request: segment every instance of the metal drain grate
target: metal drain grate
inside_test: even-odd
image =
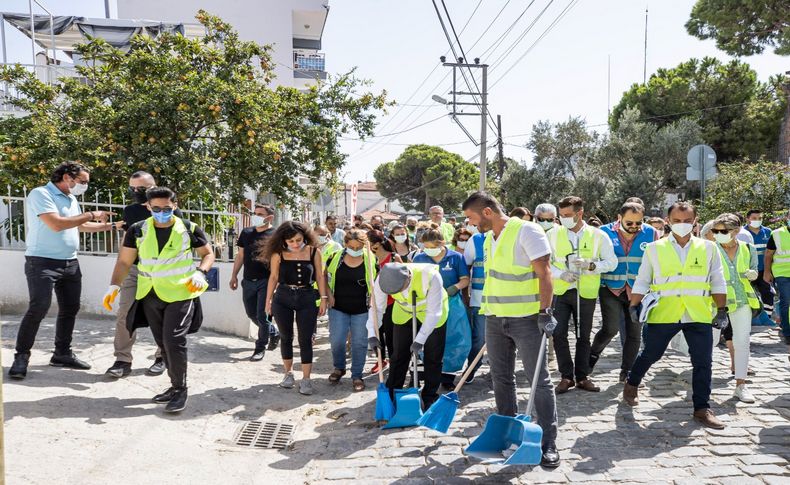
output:
[[[233,441],[236,445],[254,448],[277,449],[284,449],[290,444],[293,437],[295,426],[290,424],[286,424],[271,422],[251,421],[242,425],[237,432]]]

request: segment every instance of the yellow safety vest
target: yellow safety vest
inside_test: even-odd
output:
[[[776,245],[776,249],[773,256],[771,271],[774,277],[790,277],[790,231],[787,226],[782,227],[782,228],[774,230],[771,235],[774,240]]]
[[[649,314],[647,323],[678,323],[686,311],[694,322],[711,323],[713,318],[713,302],[709,277],[709,250],[714,249],[701,239],[693,237],[689,240],[690,248],[684,265],[681,265],[680,258],[669,239],[664,238],[649,244],[646,249],[646,255],[651,258],[654,274],[650,288],[660,296],[658,302]],[[659,284],[658,279],[665,279],[667,281]]]
[[[522,225],[534,223],[513,217],[506,224],[497,241],[496,250],[492,252],[493,232],[489,231],[485,236],[484,247],[484,260],[485,282],[483,287],[482,300],[480,313],[500,317],[516,317],[533,315],[538,313],[540,308],[539,282],[532,266],[520,266],[516,264],[514,256],[519,235]]]
[[[448,244],[452,241],[455,231],[455,227],[451,224],[446,222],[442,222],[439,229],[443,236],[446,243]]]
[[[741,241],[737,241],[739,247],[735,264],[739,279],[745,291],[749,307],[755,309],[760,307],[758,298],[749,280],[746,278],[745,273],[750,269],[751,255],[748,243]],[[724,253],[724,248],[719,248],[722,261],[724,275],[725,279],[728,283],[727,288],[727,303],[728,311],[733,313],[737,308],[737,303],[735,290],[733,286],[729,284],[730,278],[730,272],[727,257]]]
[[[336,273],[339,266],[340,262],[345,256],[345,251],[341,251],[336,253],[335,253],[327,268],[327,274],[328,284],[331,291],[334,292],[336,280]],[[375,267],[373,265],[375,261],[375,257],[372,252],[363,249],[363,263],[365,271],[365,279],[367,287],[368,296],[372,290],[372,282],[370,279],[370,274],[372,271],[375,275]]]
[[[321,255],[323,264],[325,265],[330,257],[334,254],[343,250],[343,246],[333,240],[329,240],[324,246],[321,250]]]
[[[195,270],[190,239],[190,233],[194,230],[195,224],[190,222],[189,230],[181,219],[176,217],[168,240],[160,254],[157,240],[153,217],[149,217],[142,226],[142,235],[135,240],[138,252],[138,268],[139,272],[137,282],[136,299],[141,300],[153,289],[158,298],[168,303],[196,298],[203,293],[205,289],[195,292],[190,292],[185,286]]]
[[[416,294],[416,313],[417,319],[421,322],[425,321],[427,309],[427,304],[426,300],[429,287],[430,281],[435,274],[439,274],[439,269],[437,265],[428,263],[405,263],[411,273],[411,280],[409,288],[405,291],[396,293],[391,295],[395,302],[393,310],[393,323],[399,325],[404,324],[410,321],[412,317],[412,294]],[[449,299],[447,294],[442,286],[442,314],[436,328],[440,327],[446,323],[449,311]]]
[[[566,259],[568,255],[575,253],[568,237],[568,229],[563,226],[559,226],[547,232],[552,251],[552,264],[563,271],[567,271]],[[579,257],[586,259],[599,259],[601,246],[603,237],[607,237],[603,232],[589,225],[585,225],[579,238]],[[597,298],[601,282],[601,274],[583,272],[576,284],[579,289],[581,297],[589,299]],[[559,278],[553,278],[554,295],[562,295],[567,292],[571,284]]]

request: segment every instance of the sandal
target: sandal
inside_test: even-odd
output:
[[[328,378],[329,382],[333,384],[337,384],[340,381],[341,377],[345,375],[346,371],[338,369],[334,369],[332,373],[330,374]]]
[[[361,379],[354,379],[353,382],[353,386],[354,392],[359,392],[364,390],[365,388],[365,384],[363,380]]]

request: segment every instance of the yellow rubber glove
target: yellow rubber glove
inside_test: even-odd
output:
[[[117,285],[110,285],[108,289],[103,298],[103,307],[108,311],[112,311],[112,306],[121,288]]]

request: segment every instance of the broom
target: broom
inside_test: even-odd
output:
[[[378,369],[379,384],[377,388],[375,414],[374,419],[377,421],[389,421],[395,413],[394,405],[390,396],[389,389],[385,386],[383,371],[383,360],[380,346],[376,346]],[[380,344],[382,344],[379,329],[379,324],[377,312],[378,311],[375,298],[375,291],[371,291],[370,300],[370,304],[372,311],[374,331],[376,337]],[[375,278],[372,267],[368,266],[366,270],[373,285],[375,285]],[[371,254],[368,242],[365,249]]]
[[[473,361],[467,368],[453,391],[443,395],[436,401],[429,408],[418,421],[418,425],[432,429],[442,433],[447,433],[460,403],[457,393],[462,389],[468,377],[475,368],[482,357],[486,349],[486,344],[484,344]]]

